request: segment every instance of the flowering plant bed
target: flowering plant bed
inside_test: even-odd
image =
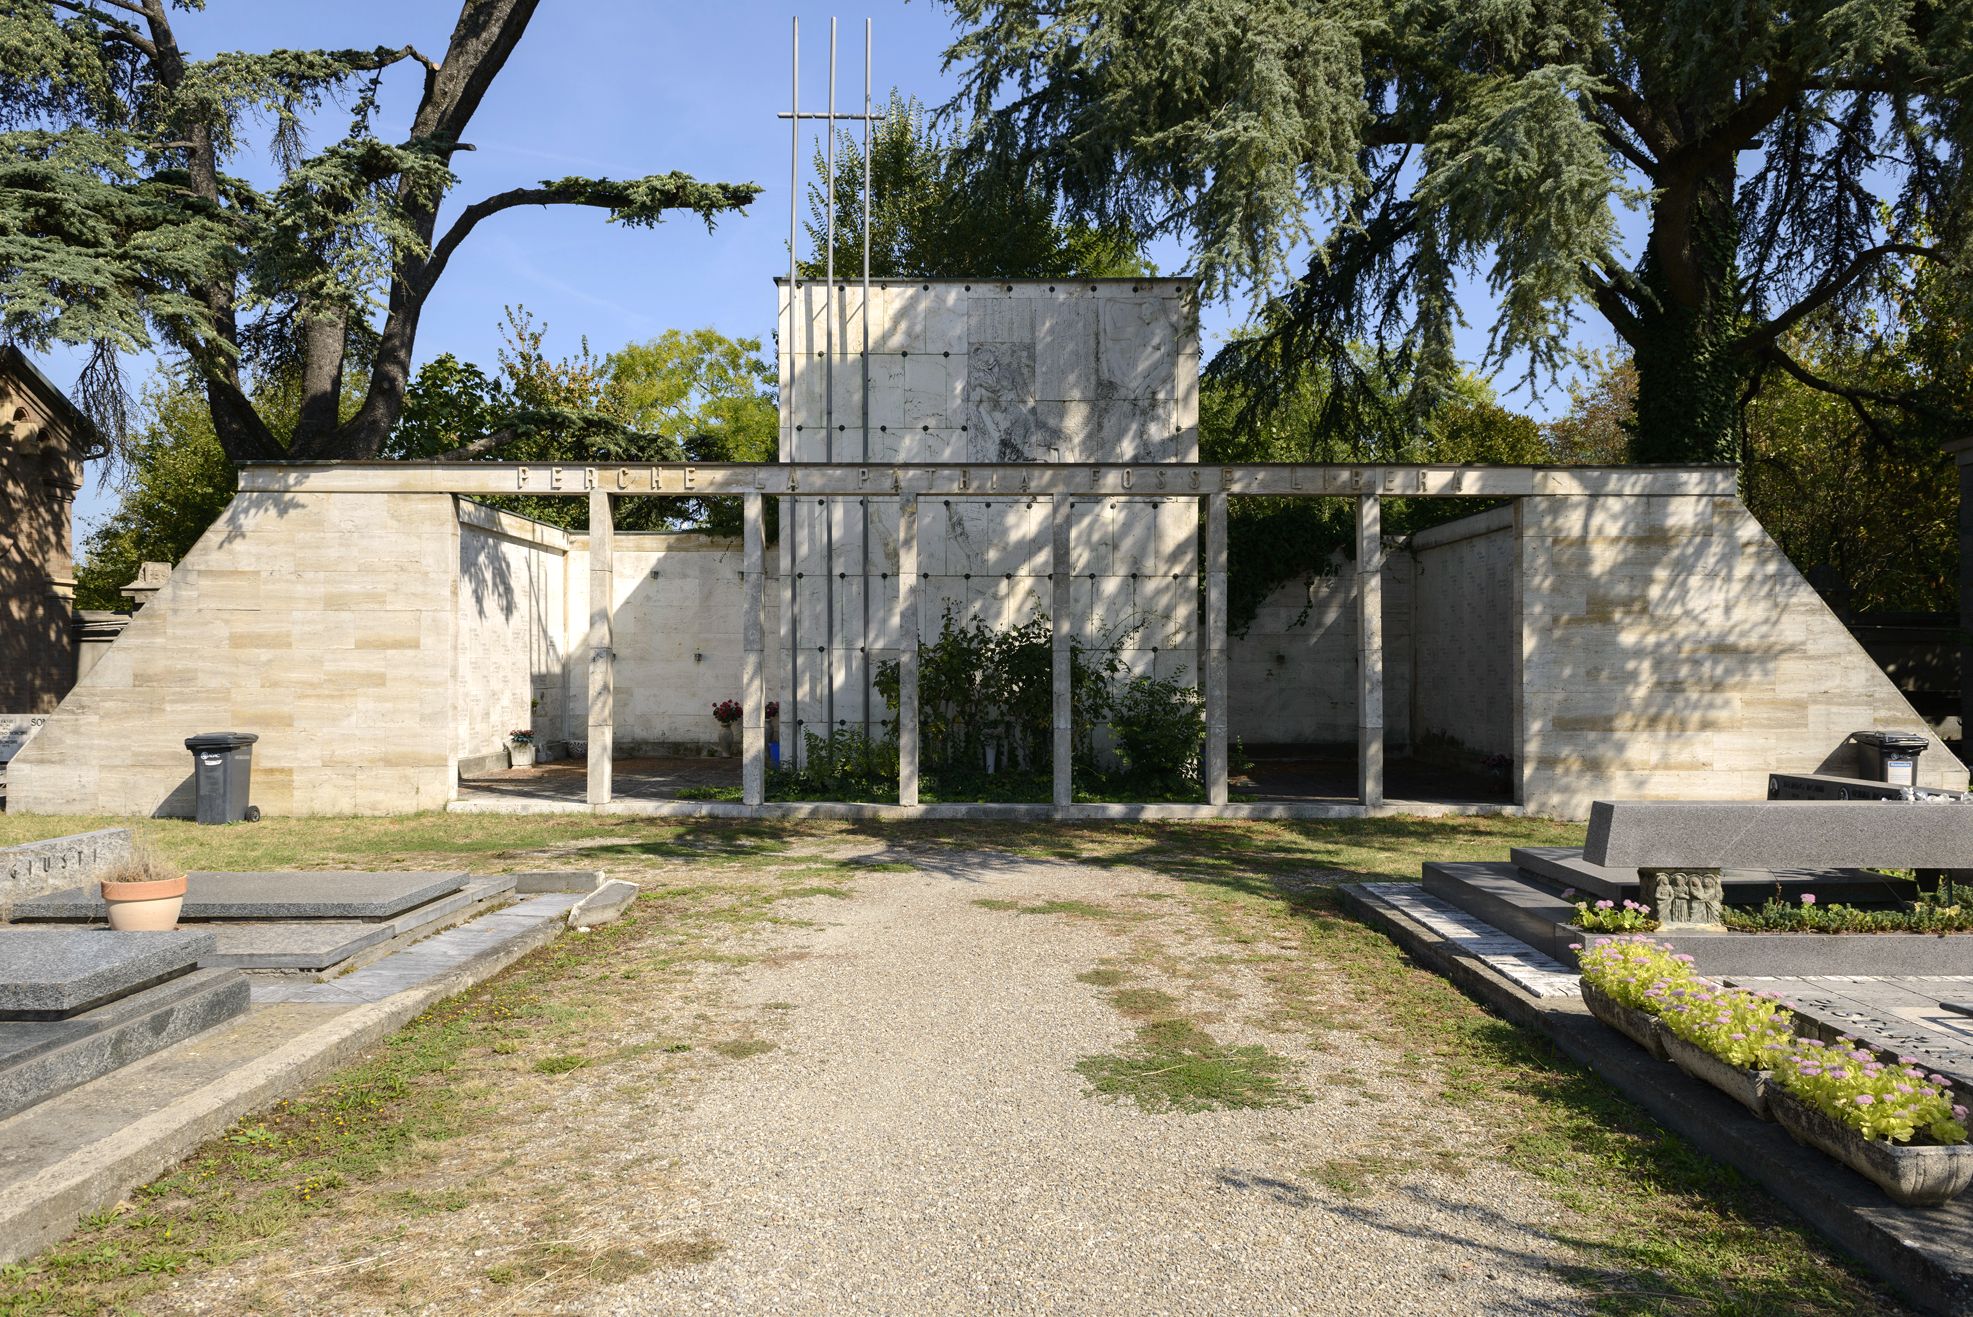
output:
[[[1657,1008],[1665,985],[1692,980],[1691,957],[1682,957],[1667,946],[1636,935],[1596,939],[1590,946],[1578,949],[1582,974],[1579,989],[1586,1006],[1597,1019],[1632,1039],[1660,1060],[1666,1056],[1659,1034]]]
[[[1659,926],[1659,921],[1651,914],[1649,905],[1626,899],[1620,903],[1605,899],[1594,902],[1580,901],[1575,903],[1576,914],[1570,920],[1571,926],[1590,932],[1615,933],[1654,932]]]
[[[1724,1092],[1763,1119],[1768,1118],[1767,1092],[1773,1058],[1788,1051],[1796,1044],[1793,1016],[1774,995],[1724,987],[1696,977],[1655,989],[1667,1057],[1688,1074]]]
[[[1771,1116],[1799,1142],[1818,1149],[1877,1184],[1894,1202],[1907,1207],[1933,1207],[1949,1202],[1973,1183],[1973,1149],[1963,1144],[1901,1144],[1869,1136],[1776,1084],[1769,1092]]]
[[[1727,909],[1722,913],[1725,926],[1733,932],[1792,932],[1834,934],[1906,933],[1941,934],[1973,932],[1973,888],[1947,881],[1930,893],[1921,893],[1908,907],[1896,909],[1864,909],[1837,903],[1819,903],[1813,893],[1800,893],[1793,903],[1774,897],[1755,910]]]

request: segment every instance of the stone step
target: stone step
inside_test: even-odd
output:
[[[1893,904],[1911,899],[1918,888],[1914,882],[1854,868],[1820,870],[1802,869],[1774,871],[1735,869],[1722,871],[1722,884],[1728,905],[1757,906],[1776,894],[1778,884],[1782,898],[1791,901],[1804,892],[1813,892],[1820,901],[1873,905]],[[1639,900],[1641,891],[1635,870],[1594,865],[1583,858],[1582,848],[1538,846],[1513,848],[1509,853],[1514,864],[1539,883],[1559,893],[1573,887],[1581,899]]]
[[[214,951],[202,958],[201,964],[265,971],[287,971],[314,974],[337,972],[362,964],[477,913],[514,893],[512,876],[496,876],[469,881],[464,887],[388,919],[375,921],[309,920],[231,920],[200,924],[217,940]]]
[[[188,890],[180,917],[185,920],[227,920],[231,919],[376,921],[390,919],[462,888],[471,876],[465,872],[381,872],[293,871],[285,872],[195,872],[188,874]],[[103,919],[107,911],[96,885],[66,889],[18,903],[11,913],[15,921],[82,921]]]
[[[0,1020],[43,1021],[66,1019],[195,969],[200,957],[214,950],[214,938],[199,932],[117,932],[104,929],[67,929],[43,928],[0,930]]]
[[[1582,931],[1564,927],[1574,912],[1572,904],[1530,882],[1511,862],[1428,862],[1423,865],[1423,885],[1426,893],[1444,900],[1564,964],[1573,966],[1576,960],[1568,945],[1582,941]]]
[[[245,976],[232,969],[204,969],[192,971],[62,1019],[38,1021],[0,1020],[0,1120],[243,1014],[249,1007],[250,986]],[[174,934],[77,934],[81,936],[170,937]]]

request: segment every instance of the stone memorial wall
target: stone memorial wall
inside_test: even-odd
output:
[[[807,281],[781,292],[781,319],[790,349],[781,354],[783,460],[847,462],[1196,462],[1198,333],[1195,286],[1184,279],[1110,279],[1090,281],[881,281],[871,284],[867,318],[860,284]],[[795,659],[797,715],[807,733],[827,724],[876,727],[886,715],[880,697],[866,702],[868,676],[899,653],[895,499],[827,500],[784,498],[782,570],[795,573],[795,608],[779,625],[779,653]],[[1075,499],[1071,514],[1072,627],[1086,645],[1120,642],[1130,670],[1197,684],[1198,499],[1162,497],[1149,479],[1143,497]],[[948,613],[958,625],[1017,626],[1048,611],[1052,537],[1050,501],[1024,499],[939,496],[919,503],[919,638],[935,641]]]

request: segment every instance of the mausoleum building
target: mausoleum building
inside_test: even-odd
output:
[[[1758,799],[1770,771],[1849,771],[1854,730],[1931,733],[1737,499],[1732,469],[1199,464],[1197,304],[1189,280],[1078,281],[892,281],[781,285],[781,463],[751,466],[377,463],[247,466],[233,503],[12,765],[9,809],[134,814],[190,812],[188,734],[225,729],[257,733],[254,800],[268,814],[382,813],[458,806],[460,775],[499,761],[512,728],[589,761],[589,798],[568,807],[657,812],[760,809],[764,706],[775,700],[790,751],[806,731],[880,725],[893,714],[870,693],[877,668],[899,663],[904,811],[917,807],[915,654],[947,617],[1008,627],[1044,615],[1055,634],[1058,729],[1067,727],[1067,646],[1121,638],[1130,669],[1200,684],[1207,713],[1206,805],[1129,808],[1070,803],[1065,730],[1056,734],[1056,813],[1343,813],[1436,806],[1386,795],[1385,758],[1437,746],[1505,762],[1512,809],[1576,818],[1597,798]],[[1358,522],[1355,554],[1332,574],[1277,590],[1242,636],[1227,634],[1227,501],[1259,495],[1347,499]],[[743,703],[747,804],[616,799],[611,759],[711,744],[714,702]],[[1321,807],[1227,802],[1227,745],[1256,751],[1277,743],[1357,746],[1356,803]],[[740,495],[748,529],[743,538],[614,532],[612,509],[629,498]],[[1381,534],[1384,498],[1470,499],[1476,513],[1400,541]],[[587,499],[590,531],[570,534],[478,501],[517,492]],[[1965,786],[1959,762],[1934,739],[1919,768],[1927,785]],[[766,542],[764,507],[778,501],[779,538]]]

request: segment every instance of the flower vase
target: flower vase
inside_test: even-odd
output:
[[[535,746],[531,743],[509,743],[510,766],[517,768],[530,767],[534,765],[536,757]]]
[[[719,726],[718,736],[720,753],[725,756],[734,756],[737,752],[737,730],[735,724],[723,721]]]

